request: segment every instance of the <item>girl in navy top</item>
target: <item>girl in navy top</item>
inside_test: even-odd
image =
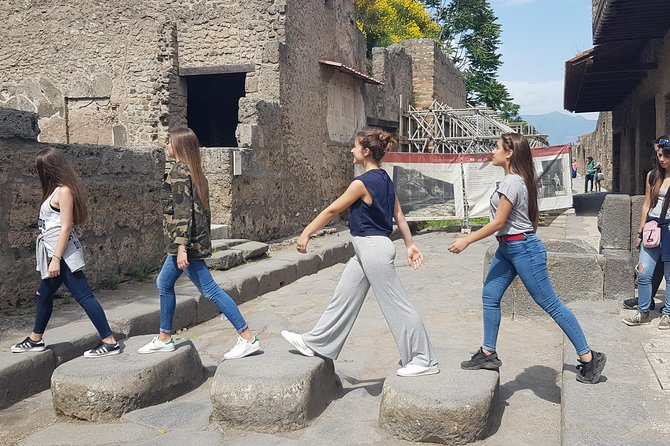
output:
[[[394,218],[406,245],[408,263],[415,269],[421,268],[423,256],[412,240],[410,231],[396,196],[393,184],[389,176],[380,166],[383,155],[396,144],[390,134],[377,129],[369,129],[357,133],[352,151],[355,164],[361,164],[366,172],[354,180],[343,194],[318,215],[303,231],[297,242],[297,251],[305,253],[311,235],[323,227],[333,218],[350,207],[351,212],[349,228],[352,236],[355,255],[347,264],[330,303],[313,329],[306,333],[300,334],[284,330],[281,335],[302,354],[308,356],[316,354],[333,359],[337,358],[361,308],[369,288],[373,289],[379,305],[388,323],[401,355],[401,368],[396,371],[399,376],[419,376],[439,373],[438,364],[421,317],[408,299],[394,267],[395,247],[389,237],[393,230]]]

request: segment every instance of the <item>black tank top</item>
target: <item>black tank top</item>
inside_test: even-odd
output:
[[[349,227],[352,236],[371,236],[375,235],[388,236],[392,233],[393,227],[393,212],[395,200],[395,191],[393,183],[391,179],[383,169],[372,169],[354,179],[362,181],[366,188],[373,198],[372,204],[368,206],[360,197],[350,208],[350,216]]]

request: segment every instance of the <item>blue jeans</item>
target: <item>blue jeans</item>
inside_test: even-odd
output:
[[[657,264],[660,260],[661,256],[661,247],[651,248],[646,248],[641,244],[640,249],[639,262],[637,268],[638,300],[638,312],[649,312],[652,298],[652,285],[654,273]],[[666,285],[665,302],[662,313],[670,315],[670,287]],[[670,262],[664,262],[663,266],[666,282],[670,282]]]
[[[159,291],[160,301],[160,332],[173,333],[173,321],[176,304],[176,297],[174,289],[174,285],[183,272],[187,276],[205,298],[213,302],[228,319],[239,333],[245,330],[248,326],[235,303],[229,295],[219,287],[212,277],[204,261],[196,259],[189,259],[189,267],[184,270],[178,269],[176,256],[168,255],[158,276],[156,282]]]
[[[483,288],[483,312],[484,334],[483,349],[495,352],[501,317],[500,303],[503,295],[517,274],[535,302],[553,318],[573,344],[578,355],[584,355],[590,351],[584,334],[575,316],[565,306],[560,300],[555,292],[548,276],[546,263],[547,259],[546,250],[543,244],[534,234],[529,234],[524,240],[512,241],[501,241],[490,266]]]
[[[104,311],[99,303],[95,298],[85,276],[83,271],[72,272],[65,261],[61,259],[60,264],[60,275],[53,278],[48,278],[41,281],[36,295],[37,307],[35,322],[33,332],[37,334],[43,334],[50,319],[53,309],[53,299],[56,292],[60,286],[64,283],[69,291],[84,310],[89,318],[92,322],[102,339],[106,338],[112,335],[112,331],[108,323]]]

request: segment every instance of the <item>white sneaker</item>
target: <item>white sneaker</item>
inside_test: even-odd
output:
[[[287,330],[282,330],[281,335],[302,354],[305,356],[312,357],[315,355],[315,352],[306,345],[301,335],[297,333],[291,332]]]
[[[228,360],[233,359],[237,359],[245,357],[259,350],[260,348],[260,341],[255,335],[251,342],[247,341],[241,337],[238,337],[237,343],[235,345],[231,350],[224,354],[224,359]]]
[[[397,370],[397,375],[403,377],[408,377],[438,374],[440,371],[437,365],[431,366],[422,366],[410,363],[405,366]]]
[[[138,348],[138,353],[142,354],[146,354],[158,352],[173,352],[175,349],[175,345],[173,337],[167,342],[162,341],[156,336],[148,343],[142,347]]]

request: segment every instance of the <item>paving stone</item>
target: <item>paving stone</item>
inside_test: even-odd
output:
[[[0,409],[7,407],[38,392],[48,389],[50,385],[51,376],[56,366],[55,357],[52,351],[48,350],[43,352],[23,353],[0,352]]]
[[[492,411],[494,400],[498,391],[500,378],[498,372],[487,370],[463,371],[454,359],[440,364],[441,372],[436,375],[410,378],[393,375],[385,379],[379,411],[380,426],[387,432],[404,440],[428,442],[444,444],[462,444],[476,441],[487,435],[493,420]],[[460,356],[443,352],[437,356],[443,358],[454,358]]]
[[[612,299],[618,301],[622,301],[635,295],[635,276],[633,258],[629,250],[602,249],[602,254],[605,258],[604,281],[604,286],[603,297],[606,299]]]
[[[152,336],[136,336],[125,341],[123,352],[119,355],[99,359],[77,358],[58,367],[53,373],[51,385],[54,409],[57,413],[72,417],[93,421],[102,421],[117,418],[130,411],[170,400],[200,385],[204,379],[204,371],[196,349],[190,341],[178,340],[176,351],[171,353],[141,354],[137,353],[137,349],[151,340]]]
[[[230,249],[232,247],[250,241],[246,239],[225,239],[213,239],[211,242],[213,251],[224,250]]]
[[[653,354],[645,353],[642,345],[648,345],[650,334],[657,338],[657,330],[654,326],[628,327],[620,321],[620,302],[572,302],[570,307],[584,329],[589,345],[596,350],[606,353],[608,360],[599,383],[590,386],[575,381],[576,352],[570,341],[564,336],[564,368],[562,374],[562,407],[563,445],[659,445],[667,442],[667,427],[658,423],[659,414],[668,413],[668,401],[654,371]]]
[[[168,431],[168,432],[147,442],[140,443],[138,446],[183,446],[187,445],[208,446],[218,446],[229,443],[224,442],[224,438],[221,433],[213,431],[191,432],[183,431]]]
[[[601,249],[628,249],[631,237],[631,196],[622,194],[608,194],[605,198],[598,216],[598,225],[601,235],[600,245]]]
[[[214,252],[211,257],[205,259],[205,262],[208,268],[219,270],[227,270],[244,263],[244,257],[242,251],[227,249]]]
[[[61,422],[48,427],[31,435],[20,442],[19,446],[103,446],[127,445],[134,442],[145,441],[160,435],[159,431],[152,428],[130,424],[85,424],[65,423]]]
[[[211,399],[213,407],[212,419],[222,427],[262,432],[274,432],[289,431],[304,428],[310,420],[319,415],[336,396],[337,390],[336,379],[332,361],[316,357],[305,357],[296,352],[289,352],[293,349],[282,340],[274,338],[263,344],[263,353],[248,357],[241,361],[224,361],[218,367],[213,379],[211,391]]]
[[[122,333],[128,337],[153,333],[158,333],[160,326],[160,302],[158,296],[151,298],[146,298],[132,303],[117,307],[107,312],[108,320],[112,329],[116,332]],[[197,318],[197,303],[195,297],[189,296],[185,296],[180,293],[177,296],[177,302],[173,325],[174,330],[192,326],[195,322]]]
[[[268,251],[269,247],[267,244],[260,242],[252,241],[251,241],[233,246],[231,249],[241,252],[244,260],[248,260],[255,259],[262,256]]]
[[[212,409],[210,401],[198,402],[181,402],[170,401],[165,403],[132,411],[123,415],[122,419],[130,422],[168,431],[173,430],[183,430],[196,431],[205,430],[209,424],[209,420]]]

